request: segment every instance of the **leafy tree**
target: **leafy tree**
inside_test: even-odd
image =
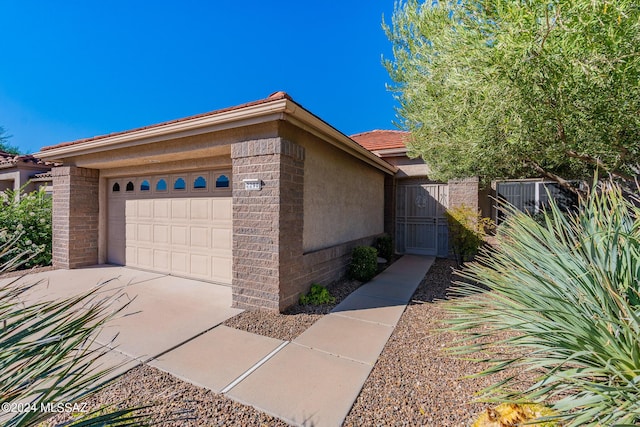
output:
[[[1,126],[0,127],[0,151],[3,151],[8,153],[17,155],[21,154],[19,148],[15,146],[8,144],[8,140],[12,136],[7,134],[5,129]]]
[[[639,173],[640,143],[640,7],[635,0],[593,1],[533,0],[522,2],[506,0],[436,0],[420,4],[415,0],[397,4],[390,25],[383,25],[393,47],[393,59],[383,61],[395,84],[392,88],[400,104],[398,109],[399,125],[411,131],[410,154],[423,156],[438,179],[478,175],[486,180],[537,175],[552,179],[566,187],[570,178],[589,179],[597,167],[602,175],[630,180]]]

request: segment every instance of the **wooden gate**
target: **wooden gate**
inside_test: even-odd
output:
[[[397,189],[396,218],[396,250],[400,253],[430,255],[446,257],[448,253],[448,228],[445,214],[448,204],[448,186],[444,184],[405,184],[399,183]]]

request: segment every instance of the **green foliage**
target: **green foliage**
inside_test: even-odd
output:
[[[378,255],[388,261],[390,261],[393,255],[393,243],[392,239],[389,235],[385,234],[386,235],[381,236],[376,239],[375,247],[378,251]]]
[[[103,358],[110,350],[94,341],[101,328],[109,321],[119,316],[127,304],[119,303],[124,293],[120,290],[105,292],[102,285],[88,289],[78,296],[52,301],[47,301],[38,296],[45,292],[46,282],[26,284],[19,278],[12,281],[0,281],[0,403],[15,403],[28,404],[36,410],[0,413],[0,423],[4,426],[16,427],[40,425],[54,414],[40,411],[41,404],[73,403],[90,397],[105,385],[104,378],[119,366],[106,369],[95,369],[96,363],[104,363]],[[146,425],[146,420],[133,409],[121,409],[108,413],[93,413],[83,414],[68,425],[97,426],[113,425],[124,426],[137,426]],[[0,274],[10,270],[19,260],[15,257],[0,268]],[[13,241],[0,244],[0,256],[6,256]]]
[[[614,176],[629,180],[640,171],[640,146],[637,142],[640,126],[640,10],[635,0],[551,2],[543,0],[516,2],[509,0],[444,0],[419,3],[415,0],[397,3],[391,24],[383,26],[393,46],[393,60],[386,59],[385,65],[395,84],[392,88],[399,103],[399,126],[411,131],[410,153],[424,158],[432,170],[431,178],[442,180],[478,175],[486,180],[541,175],[559,182],[564,178],[590,179],[595,168]]]
[[[528,215],[514,212],[498,231],[496,249],[481,251],[476,263],[467,264],[461,273],[471,283],[461,284],[447,308],[453,313],[451,329],[464,333],[467,339],[457,350],[464,354],[486,352],[490,367],[480,375],[486,375],[510,369],[540,373],[539,381],[521,393],[510,392],[511,377],[486,390],[487,396],[496,401],[526,401],[557,400],[553,407],[569,420],[569,425],[635,425],[640,422],[640,254],[640,208],[624,198],[619,186],[611,185],[598,191],[593,189],[588,199],[582,203],[577,213],[564,214],[553,201],[543,226]],[[513,332],[505,337],[505,331]]]
[[[478,211],[465,205],[461,205],[447,210],[446,213],[448,224],[450,239],[450,243],[459,265],[465,262],[472,260],[484,242],[487,230],[494,227],[493,221],[488,218],[483,218]]]
[[[20,253],[23,267],[43,266],[51,264],[52,248],[52,199],[46,193],[43,188],[28,194],[22,194],[19,201],[16,201],[17,193],[11,190],[6,190],[0,200],[4,199],[0,213],[0,244],[13,240],[12,249],[6,255],[0,258],[0,265]]]
[[[7,153],[17,155],[21,154],[21,153],[18,147],[11,145],[7,142],[11,136],[7,134],[4,128],[0,125],[0,151],[3,151]]]
[[[331,304],[335,303],[335,297],[332,296],[325,286],[317,284],[312,284],[309,293],[305,295],[300,295],[300,305],[306,305],[308,304],[315,305]]]
[[[348,277],[364,282],[371,280],[377,273],[377,251],[375,248],[368,246],[358,246],[353,249],[352,256],[348,271]]]

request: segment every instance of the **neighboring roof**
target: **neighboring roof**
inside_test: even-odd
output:
[[[42,148],[37,155],[49,161],[64,162],[70,158],[78,159],[82,156],[108,152],[117,149],[143,145],[185,136],[201,134],[277,120],[287,121],[321,138],[342,150],[389,174],[395,174],[397,168],[381,159],[297,103],[286,92],[278,91],[263,99],[239,105],[192,116],[125,131],[67,142]]]
[[[292,98],[285,92],[279,91],[273,93],[267,98],[234,106],[182,118],[150,125],[129,130],[91,137],[68,142],[64,142],[56,145],[43,147],[40,152],[78,144],[86,142],[90,142],[126,134],[134,133],[139,131],[162,127],[168,125],[216,115],[223,113],[263,104],[277,100],[287,99],[292,101]]]
[[[50,162],[46,162],[32,155],[18,155],[0,151],[0,168],[6,168],[14,166],[20,163],[24,163],[34,165],[49,166]]]
[[[52,181],[53,177],[53,173],[50,171],[46,171],[48,172],[43,172],[35,174],[30,177],[30,180],[34,182],[47,181]]]
[[[409,132],[394,130],[373,130],[352,135],[351,138],[363,147],[370,151],[377,151],[393,149],[407,148],[405,143],[409,137]]]

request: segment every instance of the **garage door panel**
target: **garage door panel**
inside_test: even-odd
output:
[[[138,200],[137,213],[138,218],[143,219],[151,219],[154,217],[153,200]]]
[[[171,200],[155,199],[153,202],[154,218],[156,221],[160,221],[164,220],[168,221],[170,219],[171,205]]]
[[[153,228],[152,224],[138,224],[137,231],[136,240],[143,243],[149,243],[149,244],[153,243]]]
[[[232,197],[212,197],[150,198],[125,200],[136,195],[122,193],[109,199],[109,249],[108,256],[110,261],[135,267],[169,274],[213,281],[218,283],[231,284],[232,248]]]
[[[218,199],[213,199],[212,204],[213,220],[232,221],[232,202],[231,198]]]
[[[126,249],[125,253],[126,258],[126,262],[123,262],[123,264],[135,266],[138,264],[137,249],[136,247],[127,246]]]
[[[169,234],[170,226],[162,224],[153,224],[153,240],[154,244],[165,245],[170,243]]]
[[[137,247],[137,263],[138,265],[150,267],[153,266],[153,248]]]
[[[128,203],[131,201],[126,201],[125,216],[125,218],[130,219],[136,219],[137,217],[137,203]]]
[[[212,237],[212,243],[211,245],[212,249],[227,250],[232,250],[232,230],[228,229],[213,228],[211,231]]]
[[[190,253],[190,270],[191,274],[202,277],[210,277],[210,257],[206,255],[202,255]]]
[[[188,220],[188,199],[171,199],[171,220]]]
[[[136,222],[126,223],[126,239],[131,240],[137,240],[137,232],[138,228]],[[135,218],[131,218],[129,219],[133,219]]]
[[[189,243],[188,228],[187,226],[171,225],[171,244],[173,245],[188,246]]]
[[[153,265],[156,270],[163,272],[170,272],[170,254],[168,250],[159,250],[155,249],[153,255]]]
[[[188,265],[188,253],[184,252],[172,251],[171,254],[171,271],[177,273],[185,275],[188,274],[189,271],[187,267]]]
[[[209,238],[209,230],[207,227],[193,226],[190,229],[190,246],[194,248],[206,249],[210,249]]]
[[[206,221],[210,219],[211,207],[211,200],[207,199],[191,199],[189,208],[189,218],[192,220],[202,220]]]
[[[231,264],[231,259],[227,259],[219,257],[211,257],[212,276],[219,281],[224,282],[231,282],[232,277]]]

